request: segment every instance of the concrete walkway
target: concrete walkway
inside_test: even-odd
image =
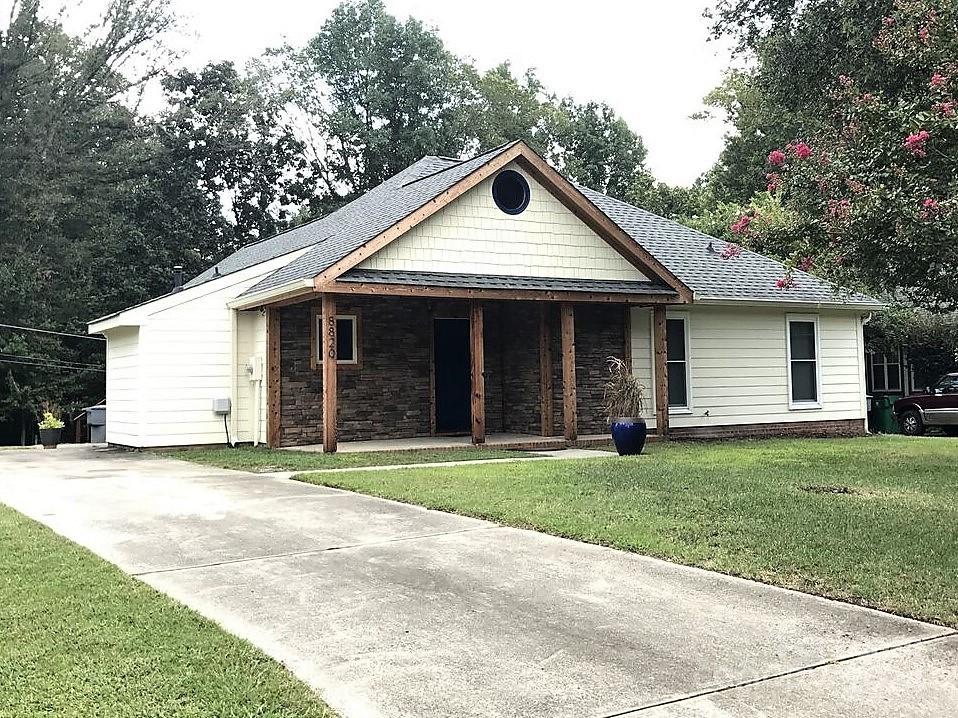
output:
[[[205,468],[172,460],[79,447],[62,447],[55,451],[0,451],[0,499],[90,549],[261,647],[314,687],[346,718],[514,716],[541,718],[721,716],[937,716],[958,714],[958,638],[954,631],[839,603],[626,553],[397,503],[271,477]]]

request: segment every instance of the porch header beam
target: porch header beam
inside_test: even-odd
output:
[[[509,290],[435,287],[386,283],[344,282],[334,281],[322,285],[321,292],[348,295],[384,295],[414,297],[495,300],[515,300],[586,303],[605,303],[647,305],[654,304],[673,305],[686,303],[679,296],[666,294],[601,293],[597,292],[563,292],[544,290]]]

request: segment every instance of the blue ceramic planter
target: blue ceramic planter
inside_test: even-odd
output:
[[[613,421],[611,425],[612,436],[618,455],[637,455],[642,453],[647,436],[647,428],[645,420],[641,418],[622,417]]]

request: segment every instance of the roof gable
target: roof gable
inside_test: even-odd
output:
[[[493,176],[489,176],[395,240],[357,265],[357,269],[452,273],[498,276],[636,281],[648,281],[647,277],[565,206],[543,185],[514,162],[505,166],[523,175],[530,187],[530,201],[524,212],[508,215],[497,207],[492,196]]]
[[[775,287],[785,268],[777,261],[749,251],[730,259],[721,259],[724,242],[595,191],[569,182],[522,142],[513,142],[465,161],[427,156],[356,200],[328,216],[241,249],[217,265],[222,275],[272,259],[296,249],[308,248],[306,252],[251,287],[245,294],[269,296],[276,289],[313,279],[316,289],[359,265],[456,198],[513,161],[552,193],[563,205],[646,276],[664,281],[685,300],[744,301],[881,307],[881,302],[859,294],[841,294],[833,285],[810,274],[794,271],[795,285],[785,291]],[[211,278],[212,268],[186,285],[192,286]]]

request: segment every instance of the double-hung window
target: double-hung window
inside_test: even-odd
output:
[[[788,315],[787,320],[787,345],[789,381],[789,405],[791,409],[820,408],[820,382],[818,320],[816,316],[804,315]]]
[[[667,317],[666,326],[667,348],[668,403],[670,411],[688,411],[690,407],[689,393],[688,328],[688,322],[685,316]]]
[[[892,391],[901,391],[901,364],[898,356],[891,354],[875,353],[871,355],[872,365],[872,389],[877,392]]]

